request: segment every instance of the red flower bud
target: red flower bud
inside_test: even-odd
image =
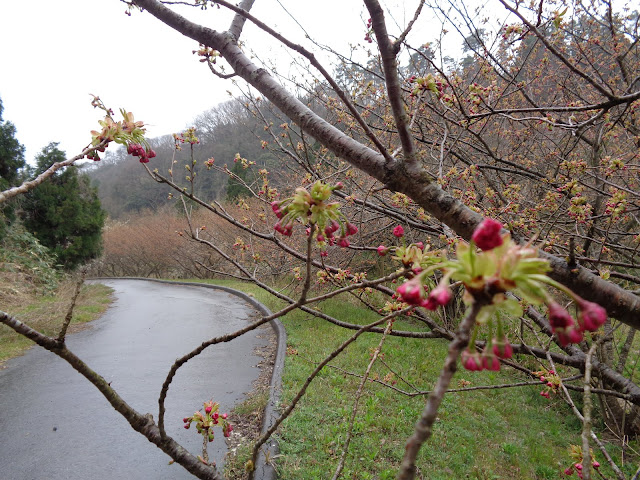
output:
[[[452,297],[452,293],[447,285],[440,284],[434,289],[429,293],[428,299],[431,300],[438,305],[441,306],[448,304]]]
[[[585,330],[593,332],[598,330],[605,322],[607,318],[606,310],[596,303],[590,302],[583,299],[578,299],[578,305],[579,311],[578,320],[582,328]]]
[[[486,251],[497,247],[503,244],[503,239],[500,232],[503,227],[501,223],[491,218],[485,218],[475,230],[472,236],[472,240],[481,250]]]
[[[482,362],[478,353],[473,351],[473,353],[468,350],[464,350],[461,357],[461,361],[464,368],[471,371],[479,371],[483,370]]]
[[[340,237],[337,242],[338,246],[342,248],[346,248],[349,247],[349,242],[347,238],[345,237]]]
[[[493,353],[499,358],[506,359],[510,359],[513,355],[513,350],[511,345],[505,337],[501,339],[493,339]]]
[[[284,216],[284,214],[280,208],[279,202],[277,201],[275,201],[271,203],[271,206],[272,210],[277,217],[278,219],[282,219]]]
[[[379,256],[385,256],[387,253],[389,249],[383,245],[381,245],[377,247],[377,252]]]
[[[491,371],[500,371],[500,363],[497,357],[491,352],[487,353],[486,349],[482,356],[482,364],[484,369]]]
[[[570,314],[562,306],[555,302],[552,301],[548,303],[549,322],[551,326],[554,331],[558,328],[566,328],[570,326],[574,325],[574,321]]]
[[[402,226],[400,224],[393,229],[393,235],[397,237],[398,238],[400,238],[404,236],[404,230]]]
[[[411,305],[419,305],[422,303],[424,290],[422,285],[419,281],[411,280],[404,283],[396,289],[397,293],[403,301]]]
[[[355,235],[358,231],[358,229],[354,224],[347,222],[346,227],[346,235]]]

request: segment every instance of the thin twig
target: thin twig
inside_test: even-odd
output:
[[[469,312],[461,323],[454,339],[449,346],[449,350],[439,377],[433,391],[430,395],[420,418],[415,427],[415,432],[407,441],[405,447],[405,454],[396,480],[410,480],[415,477],[416,469],[415,461],[422,444],[432,435],[432,429],[440,405],[443,399],[449,384],[457,368],[457,361],[461,352],[469,343],[470,331],[483,304],[479,302],[474,302]]]
[[[76,283],[75,290],[61,329],[57,339],[58,342],[63,343],[65,342],[65,338],[68,327],[72,319],[75,306],[87,273],[87,269],[83,268],[80,275],[79,279]]]

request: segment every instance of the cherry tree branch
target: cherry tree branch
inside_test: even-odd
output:
[[[92,153],[105,146],[108,142],[104,139],[100,144],[86,148],[79,154],[71,158],[65,160],[61,162],[57,162],[52,165],[33,180],[27,181],[18,186],[10,188],[4,191],[0,192],[0,204],[18,195],[27,193],[35,188],[49,178],[59,170],[65,167],[69,166],[82,159],[88,154]]]
[[[236,44],[230,35],[214,31],[191,22],[154,0],[136,0],[137,4],[175,30],[219,51],[238,75],[259,91],[306,132],[349,163],[382,182],[390,189],[407,195],[437,219],[445,223],[463,238],[469,239],[482,217],[440,188],[431,178],[429,172],[422,168],[408,170],[403,161],[387,162],[383,156],[335,128],[317,115],[274,80],[267,71],[254,65]],[[582,267],[570,268],[564,260],[546,253],[540,253],[550,262],[551,268],[550,276],[579,294],[585,296],[605,307],[610,315],[631,326],[640,328],[640,297],[598,277]]]

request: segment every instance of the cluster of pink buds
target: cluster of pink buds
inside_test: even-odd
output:
[[[515,285],[521,292],[526,299],[534,303],[544,303],[548,306],[549,320],[552,330],[557,336],[560,345],[565,346],[571,343],[578,343],[583,340],[585,331],[595,332],[605,323],[607,316],[606,310],[596,303],[585,300],[567,288],[545,275],[548,266],[544,260],[535,258],[535,251],[527,247],[505,244],[508,235],[501,235],[503,225],[495,220],[489,218],[484,220],[474,232],[472,236],[473,241],[484,253],[496,249],[501,250],[496,256],[496,261],[501,262],[504,266],[498,277],[489,281],[491,287],[506,291],[510,283]],[[567,310],[553,300],[546,290],[543,284],[551,285],[567,294],[575,303],[578,309],[577,323],[572,317]]]
[[[100,131],[91,131],[92,137],[91,145],[98,148],[90,152],[86,157],[95,161],[101,160],[97,152],[104,152],[106,147],[110,142],[114,141],[119,144],[124,145],[139,144],[148,145],[144,137],[145,131],[144,122],[139,121],[135,121],[133,114],[123,109],[120,110],[123,120],[117,122],[112,119],[113,111],[105,106],[98,96],[93,96],[92,105],[105,111],[106,115],[104,119],[98,122],[102,128]],[[149,155],[145,152],[140,161],[145,163],[144,157],[148,162]]]
[[[538,376],[542,384],[544,384],[544,388],[540,393],[540,395],[548,399],[549,399],[551,393],[557,393],[560,388],[561,382],[560,378],[554,370],[545,370],[538,371],[533,373]]]
[[[150,158],[155,158],[156,154],[154,150],[150,148],[146,149],[140,144],[132,144],[127,145],[127,153],[134,156],[139,157],[140,163],[148,163]]]
[[[572,458],[573,464],[564,470],[564,475],[571,476],[575,472],[578,478],[583,479],[584,462],[584,458],[583,454],[582,449],[579,445],[571,445],[570,451],[570,455]],[[590,450],[591,466],[596,470],[600,469],[600,464],[595,458],[591,449]],[[602,475],[600,475],[603,479]]]
[[[478,330],[475,330],[468,348],[462,352],[461,358],[461,362],[464,368],[471,371],[479,371],[484,370],[495,371],[499,371],[501,366],[500,359],[510,359],[513,355],[513,349],[502,329],[502,323],[499,319],[498,324],[498,335],[488,342],[482,353],[478,352],[475,347],[475,341]]]
[[[595,332],[605,323],[607,316],[606,310],[596,303],[590,302],[571,292],[570,295],[574,300],[578,309],[577,323],[566,309],[551,299],[547,304],[549,315],[549,322],[553,331],[557,336],[559,342],[562,346],[566,346],[571,343],[578,343],[582,341],[584,336],[584,331]]]
[[[358,232],[358,228],[347,220],[339,210],[340,204],[336,202],[327,202],[332,192],[343,188],[341,181],[333,186],[317,181],[309,191],[301,187],[297,188],[293,196],[280,201],[272,201],[271,206],[272,210],[279,220],[274,227],[276,231],[286,236],[291,236],[296,220],[300,220],[303,225],[311,225],[306,230],[308,235],[315,234],[317,243],[323,248],[327,245],[337,245],[344,248],[349,246],[348,237],[354,235]]]
[[[397,288],[396,293],[400,300],[410,305],[419,306],[432,311],[437,309],[438,307],[447,305],[453,296],[448,284],[448,279],[442,282],[427,294],[423,285],[424,279],[424,275],[420,274],[405,282]]]
[[[564,474],[568,476],[571,476],[574,472],[574,468],[576,474],[579,479],[583,479],[583,467],[582,463],[575,463],[575,464],[571,466],[564,470]],[[596,461],[592,461],[592,466],[594,469],[598,469],[600,467],[600,463]]]
[[[506,294],[514,290],[518,296],[535,305],[547,304],[549,308],[549,319],[552,328],[562,346],[582,341],[584,331],[596,331],[606,321],[607,315],[605,310],[597,304],[585,300],[546,275],[550,268],[547,260],[538,257],[536,250],[529,245],[517,245],[510,237],[510,233],[503,233],[503,225],[496,220],[489,218],[483,220],[473,232],[470,243],[458,242],[455,259],[438,258],[423,245],[414,244],[391,247],[380,245],[377,250],[382,257],[392,250],[395,258],[411,269],[408,280],[397,288],[396,295],[405,303],[433,310],[448,303],[452,298],[449,279],[464,286],[465,292],[462,299],[469,306],[477,302],[483,302],[476,316],[476,323],[469,349],[462,354],[462,365],[469,370],[499,370],[500,360],[512,357],[513,350],[504,333],[501,318],[518,317],[523,314],[522,306],[517,299]],[[577,323],[566,310],[554,301],[546,289],[551,285],[573,298],[578,310]],[[478,328],[487,325],[490,331],[487,345],[481,355],[475,349],[475,339]],[[438,269],[442,275],[440,283],[427,294],[425,284]],[[395,237],[403,240],[404,230],[399,225],[393,232]],[[493,317],[497,317],[498,327],[496,337],[492,335]]]
[[[367,22],[367,32],[364,38],[364,40],[368,42],[369,43],[373,43],[372,34],[373,33],[372,28],[372,20],[370,17]]]
[[[219,414],[219,403],[211,401],[204,403],[204,413],[200,411],[195,412],[193,416],[183,418],[184,426],[185,429],[190,429],[191,423],[195,422],[196,426],[197,432],[202,435],[211,443],[214,439],[214,434],[213,427],[219,425],[222,429],[225,437],[229,437],[233,429],[232,425],[227,421],[227,413]]]

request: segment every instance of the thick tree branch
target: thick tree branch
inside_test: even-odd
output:
[[[389,189],[404,193],[439,220],[445,223],[464,239],[469,239],[482,217],[446,192],[431,180],[431,175],[424,169],[408,171],[402,162],[387,163],[382,155],[344,134],[313,112],[274,80],[267,71],[254,65],[228,34],[222,34],[189,21],[154,0],[136,0],[137,4],[177,31],[219,51],[238,75],[254,87],[305,131],[346,161],[385,184]],[[550,276],[585,297],[604,306],[610,315],[635,328],[640,328],[640,298],[625,290],[594,275],[582,267],[571,269],[564,260],[545,253],[540,253],[550,261],[552,269]]]

